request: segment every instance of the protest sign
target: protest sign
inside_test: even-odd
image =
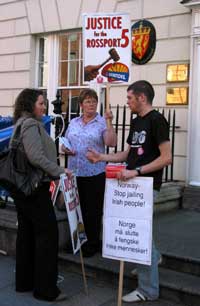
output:
[[[106,179],[106,187],[104,201],[104,215],[103,238],[103,257],[149,265],[151,264],[152,225],[153,205],[153,179],[148,177],[139,177],[126,181],[122,181],[115,179]]]
[[[61,187],[64,197],[65,204],[66,206],[69,224],[73,249],[74,254],[78,251],[83,243],[87,241],[87,238],[85,232],[80,205],[78,191],[77,187],[76,178],[77,177],[73,176],[69,179],[64,173],[62,176],[61,174]]]
[[[90,81],[96,83],[107,83],[117,81],[124,82],[128,82],[130,77],[131,57],[131,40],[130,19],[129,14],[123,13],[98,13],[94,14],[83,14],[83,54],[84,70],[83,74],[84,82]]]
[[[50,186],[50,190],[49,190],[51,194],[51,199],[54,207],[57,198],[58,192],[60,188],[60,180],[55,180],[57,181],[51,181]]]

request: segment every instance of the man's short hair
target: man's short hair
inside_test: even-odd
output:
[[[146,96],[149,103],[152,104],[155,94],[153,87],[148,81],[142,80],[140,80],[135,82],[130,85],[129,86],[127,90],[128,91],[132,90],[133,94],[136,95],[136,96],[141,94],[142,93]]]

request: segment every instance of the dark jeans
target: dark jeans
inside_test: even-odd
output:
[[[100,246],[100,236],[102,220],[103,208],[104,195],[105,187],[105,172],[95,176],[85,177],[77,177],[77,182],[78,188],[83,219],[86,233],[88,241],[83,247],[93,248],[98,250]]]
[[[50,301],[53,300],[58,296],[60,292],[56,285],[57,281],[58,267],[58,230],[56,218],[49,191],[49,183],[44,183],[39,189],[35,195],[24,198],[23,199],[15,198],[18,220],[18,228],[16,246],[16,291],[26,291],[33,290],[34,297]]]

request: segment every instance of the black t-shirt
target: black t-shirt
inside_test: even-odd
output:
[[[127,143],[131,146],[127,160],[127,169],[132,170],[137,167],[142,166],[151,162],[160,156],[159,145],[164,142],[169,140],[169,126],[166,120],[163,115],[156,111],[152,110],[143,117],[138,116],[132,120],[129,135],[127,139]],[[162,183],[162,179],[163,169],[157,171],[143,175],[144,176],[154,177],[154,189],[159,190]]]

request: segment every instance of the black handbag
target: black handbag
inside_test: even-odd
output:
[[[29,196],[35,193],[38,188],[41,184],[44,172],[42,170],[33,166],[29,161],[27,157],[22,143],[20,138],[21,124],[16,129],[15,133],[8,149],[0,153],[0,186],[8,191],[12,197],[19,196]]]

